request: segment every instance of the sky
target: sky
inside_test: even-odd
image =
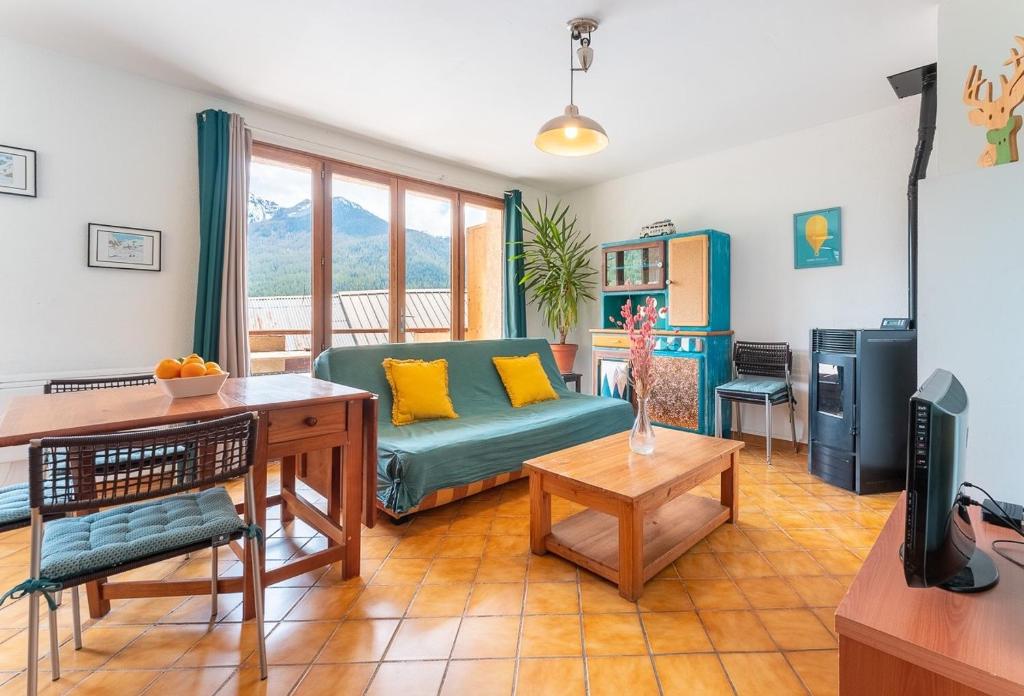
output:
[[[250,191],[257,196],[275,202],[284,207],[290,207],[303,200],[311,198],[311,171],[252,161],[250,167]],[[406,228],[421,230],[435,236],[450,237],[452,218],[451,201],[409,191],[406,200]],[[390,219],[389,189],[371,182],[357,181],[335,176],[332,182],[332,195],[345,197],[385,220]],[[485,221],[487,212],[474,206],[466,206],[466,226],[471,226]]]

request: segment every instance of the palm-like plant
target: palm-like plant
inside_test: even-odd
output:
[[[521,211],[530,236],[522,242],[522,251],[517,257],[524,261],[524,274],[520,281],[530,296],[530,302],[536,305],[553,333],[559,337],[559,343],[565,344],[567,335],[578,323],[580,306],[584,300],[594,300],[593,290],[597,273],[589,260],[597,245],[588,245],[591,236],[576,229],[576,218],[568,219],[569,204],[556,203],[552,210],[546,198],[542,205],[538,199],[535,212],[523,205]]]

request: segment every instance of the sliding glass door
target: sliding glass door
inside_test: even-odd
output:
[[[311,359],[327,347],[501,337],[503,259],[502,204],[501,200],[257,142],[251,162],[248,259],[250,346],[254,373],[309,371]]]

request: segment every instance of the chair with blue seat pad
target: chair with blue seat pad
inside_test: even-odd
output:
[[[794,451],[799,452],[796,438],[794,409],[795,403],[791,381],[792,353],[788,343],[738,342],[734,344],[733,358],[735,379],[717,387],[715,391],[716,435],[722,437],[722,401],[763,405],[765,410],[766,462],[771,466],[772,440],[772,406],[788,403],[792,438]],[[736,431],[741,433],[739,411],[736,407]]]
[[[31,538],[29,579],[9,591],[5,597],[29,595],[28,693],[34,694],[37,685],[39,597],[45,597],[49,610],[53,680],[60,678],[54,595],[64,589],[202,549],[211,549],[211,594],[214,615],[217,607],[217,547],[245,537],[245,553],[254,567],[259,568],[258,544],[263,535],[252,519],[255,501],[251,470],[255,455],[257,422],[254,414],[247,413],[202,423],[92,436],[42,438],[29,444]],[[252,575],[262,678],[266,677],[261,574],[255,571]],[[223,483],[245,477],[245,519],[240,518]],[[198,453],[194,476],[183,480],[174,452],[181,448]],[[117,467],[97,467],[96,459],[113,450],[124,454]],[[80,616],[75,601],[73,615],[76,648],[81,646]]]

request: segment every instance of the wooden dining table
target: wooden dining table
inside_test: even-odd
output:
[[[227,379],[218,394],[172,400],[158,385],[150,385],[64,393],[14,396],[0,414],[0,447],[24,445],[47,436],[91,435],[211,419],[252,411],[259,417],[253,476],[256,497],[255,522],[266,529],[267,508],[280,505],[282,521],[298,518],[327,538],[326,548],[296,556],[268,570],[263,547],[260,566],[264,587],[339,561],[344,579],[359,575],[361,523],[372,528],[375,518],[377,397],[369,392],[299,374],[284,374]],[[91,617],[99,618],[109,612],[111,599],[211,594],[211,579],[111,581],[104,578],[86,585]],[[249,579],[254,570],[240,543],[232,542],[231,548],[243,563],[243,576],[218,579],[217,592],[243,592],[243,617],[252,618],[256,613]],[[281,486],[278,494],[267,495],[268,463],[281,459]],[[307,499],[296,488],[296,468],[325,502]]]

